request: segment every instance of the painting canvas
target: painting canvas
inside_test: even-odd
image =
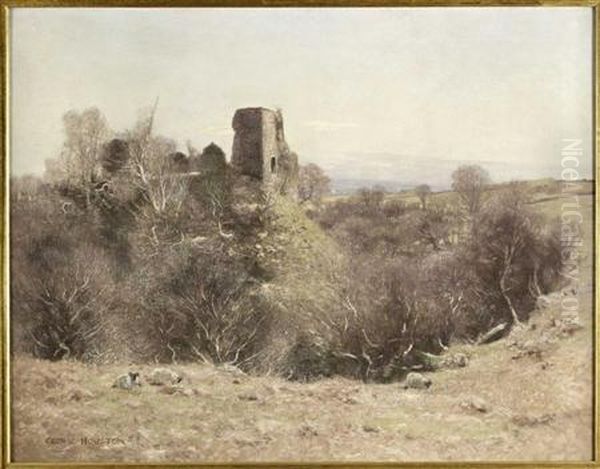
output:
[[[9,314],[9,457],[15,462],[178,463],[489,461],[589,461],[593,458],[594,139],[593,9],[588,7],[330,8],[36,8],[10,8],[8,123]]]

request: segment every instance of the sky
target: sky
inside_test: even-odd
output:
[[[592,8],[420,8],[142,9],[12,8],[10,68],[11,174],[44,173],[44,160],[58,156],[63,139],[62,116],[68,110],[98,106],[116,132],[133,127],[140,111],[157,101],[156,132],[175,139],[183,150],[188,140],[200,149],[215,141],[230,157],[233,134],[230,123],[236,108],[261,106],[283,110],[286,139],[303,164],[312,162],[322,166],[333,179],[363,179],[447,186],[452,170],[461,164],[481,164],[495,181],[560,176],[563,139],[582,139],[584,152],[579,167],[581,177],[592,178]]]

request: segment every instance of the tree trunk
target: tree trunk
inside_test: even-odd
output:
[[[542,296],[542,294],[541,290],[539,286],[538,277],[537,272],[538,274],[538,267],[539,266],[535,265],[533,275],[533,283],[536,290],[536,292],[538,296]]]
[[[510,310],[513,322],[513,325],[520,325],[521,321],[519,320],[518,315],[508,295],[505,287],[505,283],[506,277],[508,273],[509,268],[510,267],[506,266],[500,280],[500,287],[502,295]]]

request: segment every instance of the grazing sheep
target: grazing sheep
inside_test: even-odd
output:
[[[129,372],[118,377],[112,386],[114,388],[124,389],[129,390],[134,389],[132,388],[141,386],[141,384],[138,372]]]
[[[165,368],[155,368],[150,374],[147,380],[150,385],[174,385],[179,383],[182,381],[182,377],[177,373],[169,369]]]
[[[431,379],[428,378],[419,373],[414,372],[410,372],[407,376],[403,385],[403,389],[426,389],[430,387],[432,383]]]

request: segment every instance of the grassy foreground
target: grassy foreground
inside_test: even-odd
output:
[[[131,369],[147,374],[154,366],[129,364],[92,366],[67,361],[52,363],[19,356],[12,360],[12,456],[15,461],[141,461],[145,462],[320,461],[515,460],[590,460],[592,448],[592,228],[592,195],[580,196],[586,226],[579,286],[572,294],[578,295],[582,329],[553,341],[556,321],[561,315],[559,294],[535,313],[526,331],[487,346],[464,345],[453,349],[470,356],[468,367],[431,373],[433,384],[428,390],[403,390],[400,384],[368,384],[337,378],[307,384],[293,383],[275,377],[253,377],[206,365],[184,365],[171,367],[185,375],[181,388],[143,386],[138,393],[110,389],[116,376]],[[559,216],[561,201],[560,197],[540,203],[540,209]]]

